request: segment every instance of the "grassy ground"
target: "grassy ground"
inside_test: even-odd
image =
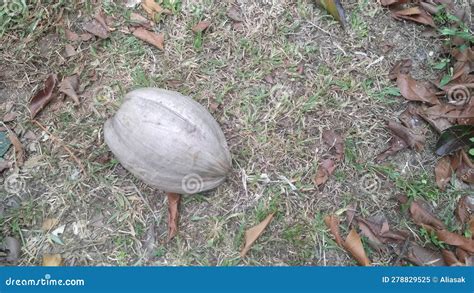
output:
[[[435,138],[429,134],[426,152],[403,151],[381,167],[373,162],[374,157],[386,147],[390,135],[384,127],[386,119],[396,117],[405,107],[401,98],[389,95],[395,86],[386,77],[391,65],[400,58],[413,58],[416,77],[429,78],[434,75],[431,66],[439,57],[437,41],[421,34],[423,26],[396,21],[375,1],[343,1],[350,23],[346,31],[309,0],[239,1],[200,1],[181,1],[180,10],[158,24],[157,29],[165,34],[165,51],[160,51],[121,31],[132,11],[144,14],[141,8],[131,9],[107,0],[98,5],[85,0],[75,4],[58,4],[56,8],[32,7],[33,11],[52,14],[48,21],[42,19],[34,29],[19,21],[19,27],[4,34],[0,46],[0,115],[11,104],[19,116],[13,126],[27,148],[27,160],[23,169],[4,172],[3,179],[16,172],[24,186],[18,195],[3,193],[2,234],[18,237],[23,243],[21,265],[39,264],[44,253],[61,253],[66,265],[352,265],[356,263],[330,238],[322,218],[355,202],[360,216],[384,215],[392,226],[419,231],[400,210],[393,198],[394,194],[413,190],[433,203],[444,220],[453,224],[452,212],[459,193],[454,187],[443,194],[435,188],[432,173],[436,159],[432,153]],[[233,158],[233,172],[227,182],[214,191],[184,198],[181,208],[180,232],[173,241],[166,243],[167,205],[162,192],[146,186],[129,174],[113,159],[103,140],[103,123],[118,107],[124,94],[129,90],[145,86],[154,86],[179,91],[192,97],[210,110],[225,132]],[[68,99],[57,99],[37,117],[54,138],[31,122],[26,107],[29,99],[50,72],[65,76],[75,72],[80,73],[83,90],[80,107]],[[82,22],[100,6],[114,21],[117,28],[108,39],[80,43],[77,55],[64,59],[64,27],[80,33]],[[333,129],[345,136],[345,159],[323,189],[319,190],[312,183],[319,161],[327,156],[328,148],[320,141],[323,129]],[[271,210],[277,212],[274,220],[246,257],[241,259],[239,255],[245,229],[264,219]],[[45,218],[56,218],[60,221],[52,230],[65,225],[60,241],[41,229]],[[373,252],[369,255],[376,265],[390,265],[397,256]],[[212,26],[200,37],[195,37],[190,28],[200,20],[211,20]],[[241,10],[242,24],[237,26],[225,15],[233,4]],[[63,148],[66,144],[85,165],[86,173],[81,175],[78,165]],[[376,181],[375,189],[366,189],[367,179]],[[37,137],[28,139],[23,135],[31,130]]]

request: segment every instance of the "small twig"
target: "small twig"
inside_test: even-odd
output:
[[[82,163],[74,154],[69,147],[62,142],[62,140],[56,137],[47,130],[46,127],[36,120],[32,120],[36,125],[44,131],[50,136],[52,140],[56,141],[59,145],[65,149],[66,151],[74,160],[79,166],[79,169],[80,167],[82,173],[85,174],[86,172],[84,167]]]

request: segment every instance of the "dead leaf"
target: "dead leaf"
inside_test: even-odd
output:
[[[161,33],[157,34],[157,33],[152,32],[140,27],[133,31],[133,35],[142,40],[156,47],[161,50],[164,50],[164,35]]]
[[[83,24],[83,29],[88,32],[102,39],[105,39],[109,37],[109,30],[104,20],[97,16],[93,19]]]
[[[365,222],[359,221],[358,220],[358,225],[361,232],[363,236],[367,237],[369,245],[374,249],[379,252],[386,250],[386,247],[379,239]]]
[[[412,65],[412,60],[410,59],[402,59],[398,61],[397,61],[389,72],[388,77],[391,80],[396,80],[399,74],[407,74],[411,71]]]
[[[45,232],[47,232],[49,231],[55,226],[59,223],[59,219],[55,218],[46,218],[43,222],[42,226],[42,230]]]
[[[474,209],[471,204],[470,206],[469,204],[469,200],[468,196],[464,195],[459,198],[457,206],[455,212],[457,218],[463,225],[465,224],[469,221],[470,215],[469,209],[474,211]]]
[[[467,265],[467,261],[469,258],[469,254],[464,250],[458,247],[456,247],[455,252],[455,254],[458,260],[462,263],[466,265]]]
[[[314,184],[315,182],[316,186],[320,186],[324,184],[329,178],[329,177],[334,171],[336,167],[334,161],[331,159],[326,159],[321,162],[318,168],[316,175],[314,179]]]
[[[241,257],[244,257],[250,249],[253,244],[259,237],[272,220],[275,213],[271,213],[260,223],[257,225],[249,229],[245,232],[245,244],[240,254]]]
[[[344,142],[341,136],[336,133],[335,131],[331,130],[326,130],[322,132],[322,138],[325,143],[331,147],[334,147],[336,152],[336,156],[335,157],[336,161],[342,161],[342,160],[344,156]]]
[[[21,254],[21,244],[19,240],[13,237],[6,236],[8,237],[4,237],[0,247],[0,251],[4,251],[6,255],[5,260],[8,262],[16,263],[18,261]]]
[[[440,103],[433,90],[414,79],[410,75],[406,74],[400,73],[397,78],[397,85],[399,89],[402,96],[408,100],[415,101],[419,101],[427,103],[431,105],[435,105]]]
[[[10,141],[14,147],[15,151],[15,155],[17,166],[20,167],[23,165],[25,157],[25,154],[23,146],[21,142],[17,136],[12,130],[8,129],[8,137]]]
[[[43,266],[62,266],[62,258],[60,254],[45,254],[43,257],[42,267]]]
[[[53,97],[52,93],[53,93],[55,86],[56,88],[57,78],[55,74],[50,74],[47,78],[44,85],[44,88],[35,94],[29,103],[29,110],[31,114],[31,120],[51,101]]]
[[[416,224],[421,225],[428,225],[436,228],[437,229],[444,229],[445,227],[443,223],[434,215],[429,211],[422,207],[421,203],[417,201],[413,201],[410,206],[410,213],[413,220]]]
[[[407,2],[409,0],[381,0],[380,2],[382,6],[386,6],[402,4]]]
[[[79,40],[79,38],[78,34],[68,29],[66,29],[64,30],[66,39],[70,41],[74,42]]]
[[[236,22],[241,22],[243,21],[240,10],[237,7],[233,6],[226,12],[227,17]]]
[[[179,213],[179,204],[181,199],[181,195],[174,193],[167,193],[168,203],[168,241],[175,237],[178,231]]]
[[[473,239],[469,239],[465,237],[447,230],[442,229],[440,230],[435,230],[435,232],[439,240],[442,241],[447,244],[450,245],[456,246],[470,253],[474,253],[474,241]]]
[[[192,29],[192,31],[195,33],[200,33],[204,31],[209,27],[211,23],[208,21],[199,21]]]
[[[402,139],[404,143],[413,149],[419,151],[423,150],[425,142],[425,138],[423,135],[415,133],[415,132],[399,123],[391,119],[388,123],[387,127],[392,131],[394,135]],[[397,141],[397,145],[395,145],[394,149],[400,148],[403,149],[401,144]]]
[[[66,44],[65,47],[65,57],[71,57],[77,54],[76,50],[75,49],[72,45],[68,44]]]
[[[12,122],[13,121],[17,118],[17,114],[15,112],[11,112],[6,114],[5,114],[2,119],[4,123]]]
[[[130,21],[131,21],[133,25],[142,26],[148,29],[151,29],[152,27],[152,26],[149,20],[141,15],[133,12],[130,15]]]
[[[387,157],[391,156],[408,147],[408,146],[404,141],[404,140],[399,137],[395,135],[394,134],[390,140],[390,146],[386,149],[376,156],[375,160],[376,162],[380,162],[384,161]]]
[[[433,27],[437,27],[436,26],[431,16],[417,6],[413,7],[412,7],[397,11],[392,11],[392,15],[395,19],[399,20],[401,19],[410,20],[415,22]]]
[[[82,41],[87,41],[93,38],[93,35],[88,33],[84,33],[79,36]]]
[[[360,265],[365,266],[370,266],[371,262],[366,255],[364,248],[361,241],[360,237],[356,231],[355,229],[351,229],[345,241],[344,240],[344,245],[343,247],[357,260]]]
[[[420,246],[412,241],[408,247],[406,256],[407,260],[416,265],[421,266],[446,266],[446,263],[444,262],[442,254],[438,251],[436,251]]]
[[[147,13],[154,18],[154,14],[156,13],[160,13],[171,14],[171,11],[167,10],[169,9],[164,9],[157,3],[153,0],[145,0],[142,2],[142,6]]]
[[[463,264],[461,263],[453,252],[445,249],[444,249],[440,252],[442,252],[442,255],[445,262],[448,266],[463,266]]]
[[[79,98],[76,92],[79,88],[79,76],[77,75],[73,75],[67,77],[63,79],[59,85],[59,92],[64,93],[64,94],[72,99],[76,105],[80,104]]]
[[[326,225],[334,237],[337,244],[341,247],[343,247],[343,242],[344,242],[340,234],[339,223],[340,223],[339,219],[337,215],[329,215],[324,218],[324,221]]]
[[[347,206],[346,214],[346,218],[347,226],[350,227],[351,227],[352,222],[354,218],[355,214],[357,210],[357,202],[353,202]]]
[[[436,184],[440,190],[444,191],[446,188],[451,179],[454,170],[452,169],[451,164],[452,159],[448,156],[443,156],[437,163],[435,169]]]

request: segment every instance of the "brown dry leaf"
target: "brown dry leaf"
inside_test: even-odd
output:
[[[334,161],[331,159],[326,159],[321,162],[318,168],[317,173],[314,179],[314,183],[318,186],[320,186],[324,184],[328,180],[330,175],[333,173],[336,167]]]
[[[409,0],[381,0],[380,2],[382,6],[398,5],[401,4],[405,3]]]
[[[240,9],[234,6],[233,6],[226,12],[227,17],[236,22],[242,22],[243,20],[241,14]]]
[[[368,243],[371,247],[379,252],[385,251],[386,247],[382,242],[375,234],[372,230],[366,223],[362,221],[357,221],[358,225],[362,235],[368,238]]]
[[[451,165],[452,160],[449,156],[445,156],[438,160],[438,161],[435,168],[435,173],[436,183],[439,189],[443,191],[445,190],[447,186],[451,179],[454,170],[453,169]]]
[[[55,218],[46,218],[43,222],[42,226],[42,230],[45,232],[49,231],[50,230],[59,223],[59,219]]]
[[[56,88],[57,78],[55,74],[50,74],[47,78],[44,85],[44,88],[35,94],[29,103],[29,110],[31,114],[32,119],[51,101],[53,97],[52,93],[53,93],[55,86]]]
[[[392,11],[392,15],[394,18],[399,20],[402,19],[410,20],[415,22],[433,27],[437,27],[436,26],[432,18],[432,17],[419,7],[415,6],[416,7],[412,7],[405,9],[397,11]]]
[[[87,41],[93,38],[93,35],[88,33],[84,33],[79,36],[82,41]]]
[[[387,157],[391,156],[408,147],[408,145],[399,137],[395,135],[394,134],[390,140],[390,146],[386,149],[376,156],[375,161],[377,162],[381,162],[387,158]]]
[[[148,29],[150,29],[152,28],[151,21],[139,14],[132,12],[130,15],[130,21],[131,21],[133,25],[142,26]]]
[[[451,251],[444,249],[442,251],[442,255],[445,262],[448,266],[463,266],[463,265],[458,259],[456,255]]]
[[[200,33],[204,31],[209,27],[211,23],[208,21],[199,21],[192,29],[192,31],[195,33]]]
[[[389,120],[387,127],[392,131],[394,135],[402,139],[409,147],[418,151],[424,150],[425,139],[424,135],[418,134],[413,131],[412,130],[393,120]],[[403,149],[399,141],[395,143],[397,143],[394,148],[396,150],[399,148]]]
[[[257,225],[249,229],[245,232],[245,244],[240,254],[241,257],[244,257],[250,249],[253,244],[259,237],[272,220],[275,213],[271,213],[260,223]]]
[[[74,42],[79,40],[79,35],[76,33],[68,29],[63,30],[65,31],[65,36],[67,40]]]
[[[84,30],[102,39],[105,39],[109,37],[109,29],[106,24],[99,20],[96,17],[85,23],[82,26]]]
[[[72,99],[76,105],[80,104],[79,98],[76,92],[79,88],[79,76],[75,74],[76,75],[69,76],[63,79],[59,85],[59,92],[64,93],[64,94]]]
[[[182,197],[178,194],[174,193],[167,193],[168,203],[168,241],[175,237],[178,231],[179,213],[179,205],[181,198]]]
[[[344,242],[340,234],[339,223],[340,223],[339,219],[337,215],[329,215],[324,218],[324,221],[326,225],[334,237],[337,244],[341,247],[343,247],[343,242]]]
[[[142,40],[156,47],[161,50],[164,50],[164,35],[161,33],[157,34],[157,33],[152,32],[140,27],[133,31],[133,35]]]
[[[465,237],[455,233],[442,229],[440,230],[435,230],[435,232],[439,240],[442,241],[447,244],[450,245],[456,246],[470,253],[474,253],[474,241],[473,239],[469,239]]]
[[[17,114],[14,112],[10,112],[4,115],[2,120],[6,123],[14,121],[17,117]]]
[[[65,47],[65,57],[71,57],[77,54],[76,50],[75,49],[72,45],[68,44],[66,44]]]
[[[471,215],[471,217],[468,224],[469,226],[469,227],[472,237],[470,238],[474,239],[474,216]]]
[[[469,218],[470,218],[470,214],[467,201],[468,201],[468,197],[466,196],[462,196],[458,201],[458,203],[455,212],[457,218],[463,225],[468,222]]]
[[[42,267],[43,266],[62,266],[63,264],[62,258],[60,254],[45,254],[43,257]]]
[[[428,225],[436,228],[437,229],[444,229],[445,227],[442,221],[441,221],[434,215],[429,211],[422,207],[422,204],[416,201],[413,201],[410,206],[410,213],[414,222],[419,225]]]
[[[142,6],[147,13],[153,17],[155,13],[160,13],[171,14],[171,11],[167,10],[169,9],[164,9],[157,3],[153,0],[145,0],[142,2]]]
[[[411,71],[412,65],[412,60],[410,59],[402,59],[398,61],[397,61],[389,72],[388,77],[391,80],[396,80],[399,74],[407,74]]]
[[[347,206],[346,213],[346,218],[347,226],[350,228],[357,210],[357,202],[352,202]]]
[[[444,262],[442,254],[438,251],[436,251],[423,247],[422,247],[415,243],[411,242],[408,247],[406,256],[407,260],[416,265],[421,266],[446,266],[446,263]]]
[[[370,266],[371,262],[366,255],[364,248],[361,241],[360,237],[356,231],[355,229],[351,229],[344,243],[343,247],[357,260],[360,265],[365,266]]]
[[[445,117],[449,113],[454,114],[457,118],[459,111],[456,107],[451,105],[445,104],[439,104],[429,107],[423,104],[418,111],[418,115],[431,125],[438,133],[442,133],[445,130],[452,126],[452,124],[449,119]]]
[[[414,79],[408,74],[400,73],[397,78],[397,85],[400,90],[401,95],[408,100],[415,101],[421,101],[427,103],[431,105],[435,105],[440,103],[433,90]]]
[[[25,154],[23,146],[21,142],[17,136],[12,130],[8,129],[8,137],[10,141],[14,147],[15,151],[15,155],[17,166],[20,167],[23,165],[25,157]]]
[[[335,131],[331,130],[326,130],[322,132],[322,138],[325,143],[331,147],[334,147],[336,152],[336,156],[335,157],[336,161],[342,161],[344,154],[344,142],[341,136],[336,133]]]
[[[455,252],[455,254],[457,258],[461,263],[466,264],[467,264],[467,261],[469,258],[470,257],[468,253],[462,249],[458,247],[456,247]]]

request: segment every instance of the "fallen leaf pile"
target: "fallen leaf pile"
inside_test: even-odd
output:
[[[441,190],[445,190],[454,174],[461,180],[469,184],[474,183],[474,173],[473,162],[465,150],[474,148],[474,91],[474,48],[472,40],[463,39],[454,34],[450,38],[450,46],[445,48],[449,61],[440,65],[450,70],[451,74],[445,74],[437,80],[428,82],[414,79],[410,73],[412,62],[408,59],[403,59],[395,63],[388,76],[390,80],[395,80],[401,94],[408,102],[408,109],[399,118],[400,122],[394,120],[388,121],[388,127],[393,135],[389,147],[376,157],[377,162],[384,161],[388,157],[408,147],[420,151],[424,149],[425,137],[423,127],[417,130],[418,126],[409,121],[423,120],[441,135],[436,148],[436,153],[441,156],[445,156],[438,161],[435,171],[437,185]],[[381,5],[389,7],[394,18],[408,20],[434,27],[433,15],[444,9],[459,19],[450,25],[455,29],[463,25],[466,20],[466,9],[457,8],[451,0],[439,0],[421,1],[414,3],[402,0],[382,0]]]

